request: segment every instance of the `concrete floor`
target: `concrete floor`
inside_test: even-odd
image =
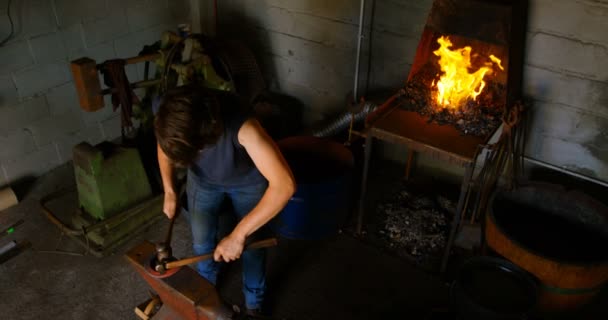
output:
[[[43,214],[38,204],[40,198],[50,193],[74,185],[74,178],[71,165],[65,165],[36,180],[21,203],[0,213],[0,230],[21,218],[25,221],[13,234],[0,238],[0,246],[11,240],[31,242],[33,247],[0,265],[0,319],[137,319],[132,309],[149,297],[149,288],[124,259],[123,254],[130,248],[144,240],[157,241],[163,237],[167,227],[167,220],[163,219],[121,247],[112,255],[101,258],[78,255],[83,250],[71,240],[65,237],[58,243],[61,233]],[[431,310],[445,309],[449,306],[447,284],[412,264],[345,234],[322,241],[289,241],[281,238],[278,247],[269,250],[268,269],[268,308],[277,319],[370,319],[395,318],[426,319]],[[230,304],[242,304],[240,284],[240,263],[226,265],[217,287],[223,299]],[[602,292],[592,304],[580,311],[562,315],[559,319],[608,319],[608,289]],[[185,257],[191,255],[188,221],[180,217],[176,223],[172,245],[175,257]],[[67,216],[76,209],[76,194],[72,192],[52,203],[53,211]],[[57,249],[72,252],[76,255],[49,252]],[[375,185],[382,186],[379,182],[369,181]],[[373,175],[380,180],[382,175]],[[373,203],[373,194],[369,200]]]
[[[163,219],[122,247],[113,255],[101,258],[43,252],[57,249],[75,252],[83,251],[66,237],[56,246],[61,232],[45,218],[38,206],[39,197],[74,184],[71,166],[67,165],[55,170],[36,181],[20,204],[0,213],[0,227],[4,227],[22,218],[26,221],[12,235],[1,238],[0,245],[12,240],[28,240],[33,244],[30,249],[0,265],[0,308],[3,319],[136,319],[132,308],[149,298],[148,287],[123,258],[124,251],[145,239],[155,242],[162,238],[168,223]],[[279,246],[270,250],[269,261],[269,285],[268,304],[275,317],[286,319],[378,319],[392,317],[399,318],[424,319],[431,309],[446,307],[448,299],[447,287],[438,280],[426,274],[404,261],[391,256],[346,235],[339,235],[334,238],[319,242],[281,241]],[[238,263],[228,267],[219,285],[220,294],[228,303],[241,303],[239,267]],[[181,258],[190,254],[189,228],[185,220],[180,217],[175,226],[173,243],[174,255]],[[77,203],[73,193],[55,204],[60,212],[72,213]]]

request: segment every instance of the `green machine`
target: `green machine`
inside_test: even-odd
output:
[[[144,169],[137,149],[124,147],[108,142],[104,142],[95,147],[88,143],[84,142],[75,146],[73,150],[74,169],[77,186],[80,207],[94,218],[101,220],[106,219],[131,207],[136,204],[141,202],[148,198],[152,197],[152,191]]]
[[[78,209],[71,217],[71,225],[64,222],[65,215],[58,215],[51,211],[50,202],[61,197],[65,190],[45,196],[40,202],[43,211],[51,221],[58,226],[62,233],[73,239],[90,253],[96,256],[103,256],[111,253],[119,246],[164,216],[162,212],[163,199],[162,194],[154,193],[138,149],[121,145],[106,141],[94,146],[84,142],[75,146],[73,150],[73,162],[78,200]]]
[[[155,222],[162,217],[162,196],[154,195],[151,187],[139,153],[137,149],[123,146],[109,142],[103,142],[95,147],[84,141],[73,148],[73,162],[80,210],[72,218],[72,224],[75,229],[87,231],[82,236],[90,252],[99,255],[104,255],[124,242],[139,231]]]

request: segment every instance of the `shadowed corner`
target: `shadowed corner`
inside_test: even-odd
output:
[[[26,197],[32,189],[36,180],[36,177],[32,176],[25,176],[10,184],[10,188],[11,187],[19,202],[26,198]],[[4,187],[8,187],[8,184],[7,186]]]

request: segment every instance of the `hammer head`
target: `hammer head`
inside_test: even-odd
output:
[[[103,96],[101,92],[101,87],[97,67],[95,60],[85,57],[72,61],[70,65],[75,84],[78,94],[81,108],[86,111],[92,112],[101,109],[104,105]]]
[[[172,256],[172,251],[170,246],[164,242],[160,242],[155,245],[156,252],[156,256],[158,261],[165,261],[171,258]]]
[[[151,258],[150,262],[145,268],[152,277],[157,278],[165,278],[170,276],[176,273],[180,268],[176,268],[168,269],[165,267],[167,262],[176,260],[172,256],[172,252],[171,248],[165,242],[160,242],[155,245],[155,254]]]

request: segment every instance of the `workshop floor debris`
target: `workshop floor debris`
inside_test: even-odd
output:
[[[383,222],[377,232],[389,248],[396,250],[403,250],[419,263],[424,264],[431,256],[438,255],[445,246],[449,230],[449,217],[446,211],[455,208],[451,200],[439,195],[416,194],[407,188],[407,183],[403,182],[393,195],[378,204],[376,213]]]
[[[374,246],[392,255],[405,260],[428,272],[436,273],[447,239],[452,218],[456,210],[457,186],[417,173],[407,180],[403,176],[403,168],[390,163],[378,163],[371,168],[370,185],[376,186],[368,192],[368,198],[366,207],[367,213],[364,220],[361,240]]]

